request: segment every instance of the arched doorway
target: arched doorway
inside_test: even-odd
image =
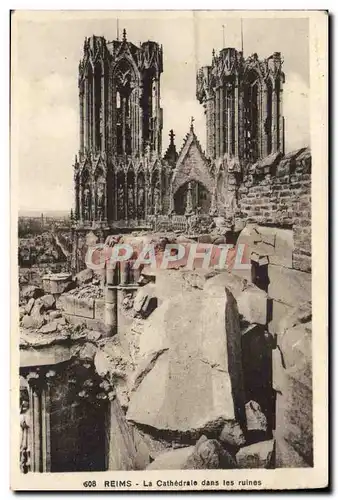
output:
[[[183,215],[186,211],[188,191],[190,185],[191,194],[192,208],[194,212],[197,212],[198,208],[200,213],[204,214],[208,214],[210,210],[211,204],[211,197],[210,193],[203,184],[197,181],[190,181],[182,185],[176,192],[174,196],[174,200],[175,212],[179,215]]]

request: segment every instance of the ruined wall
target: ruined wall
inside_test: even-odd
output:
[[[238,190],[238,219],[246,222],[292,229],[294,237],[294,249],[292,257],[292,268],[311,273],[311,154],[309,148],[304,148],[298,151],[288,154],[282,158],[280,154],[270,156],[258,163],[250,167],[244,177]]]

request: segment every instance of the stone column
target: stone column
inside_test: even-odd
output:
[[[96,74],[96,68],[94,68],[92,86],[92,118],[93,116],[92,125],[92,142],[94,151],[98,148],[97,142],[97,128],[98,124],[96,122],[97,113],[96,112],[96,87],[97,83]]]
[[[50,472],[51,468],[51,452],[50,429],[50,380],[48,380],[37,371],[31,371],[26,377],[29,384],[29,400],[31,416],[30,450],[31,452],[31,470],[34,472]],[[51,377],[55,376],[55,372],[51,371],[46,373],[46,377]]]
[[[239,96],[238,108],[239,116],[239,156],[240,158],[244,157],[245,153],[245,136],[244,115],[244,93],[243,84],[242,81],[238,88]]]
[[[85,76],[84,81],[84,148],[88,150],[89,144],[89,108],[88,103],[89,105],[89,92],[88,90],[89,86],[88,82],[88,78],[89,77]]]
[[[118,220],[118,187],[117,180],[118,176],[116,170],[114,173],[114,197],[113,204],[114,202],[113,211],[113,218],[114,220]]]
[[[139,89],[139,101],[138,99],[139,114],[138,119],[139,117],[138,134],[138,151],[140,155],[142,154],[143,150],[143,110],[142,106],[143,92],[143,88],[142,83]]]
[[[79,204],[80,214],[79,212],[80,223],[82,224],[84,220],[84,214],[83,197],[83,186],[80,180],[79,182]]]
[[[128,188],[127,177],[127,173],[125,173],[124,186],[124,195],[125,213],[125,220],[128,220]]]
[[[125,154],[126,152],[126,98],[125,96],[121,97],[122,117],[122,153]]]
[[[224,107],[225,109],[224,102],[224,93],[226,97],[226,90],[225,93],[222,85],[219,90],[220,109],[219,114],[220,112],[219,125],[220,128],[219,137],[220,144],[219,149],[220,155],[223,159],[224,151]]]
[[[148,202],[149,184],[149,179],[148,174],[149,173],[145,172],[145,187],[144,185],[145,193],[144,201],[145,205],[145,217],[147,217],[148,213]]]
[[[262,143],[262,157],[266,157],[269,153],[268,148],[268,136],[266,128],[267,123],[268,119],[268,90],[266,85],[263,81],[261,89],[262,101],[261,125]]]
[[[277,152],[278,148],[278,118],[279,120],[278,113],[278,92],[276,86],[276,82],[274,82],[274,85],[272,93],[272,147],[272,151],[273,153]]]
[[[83,153],[84,149],[84,92],[83,85],[81,82],[80,87],[79,97],[80,105],[80,150],[81,154]]]
[[[279,149],[284,155],[284,148],[285,150],[284,143],[284,127],[283,106],[283,92],[282,88],[280,88],[279,93],[279,145]]]
[[[216,97],[215,118],[215,140],[216,158],[218,158],[220,154],[220,95],[219,88],[220,87],[216,88]]]
[[[232,154],[232,132],[233,130],[232,125],[233,121],[232,118],[233,98],[232,91],[232,87],[229,85],[227,89],[228,101],[228,122],[227,126],[228,132],[228,146],[227,151],[228,149],[228,155],[231,156]]]
[[[234,107],[234,122],[235,132],[234,136],[235,140],[235,157],[238,158],[239,156],[239,95],[238,82],[238,78],[236,78],[235,86]]]
[[[188,184],[187,197],[186,204],[185,215],[189,215],[193,212],[192,193],[192,189],[190,181]]]
[[[105,77],[105,72],[104,65],[101,70],[101,97],[102,115],[102,119],[100,124],[101,128],[101,150],[105,152],[106,146],[106,135],[105,131],[106,127],[106,98]]]
[[[118,291],[116,285],[117,285],[116,281],[117,269],[113,268],[107,262],[106,273],[106,279],[105,302],[105,323],[107,330],[106,332],[107,336],[112,336],[116,334],[118,325],[117,324],[118,313],[117,312],[117,297]]]
[[[138,189],[137,180],[137,176],[135,173],[134,178],[134,217],[137,221],[138,217]]]

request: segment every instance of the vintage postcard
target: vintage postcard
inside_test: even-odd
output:
[[[11,437],[11,488],[15,490],[152,491],[295,489],[328,487],[327,231],[328,127],[328,12],[322,11],[162,11],[14,11],[11,15],[11,199],[12,214]]]

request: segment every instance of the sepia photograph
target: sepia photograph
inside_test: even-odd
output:
[[[315,303],[314,293],[326,295],[325,271],[319,262],[315,232],[326,230],[327,135],[327,11],[23,11],[11,12],[11,112],[13,264],[12,273],[12,413],[12,489],[139,490],[175,490],[288,489],[326,486],[328,474],[326,376],[327,370],[325,296]]]

